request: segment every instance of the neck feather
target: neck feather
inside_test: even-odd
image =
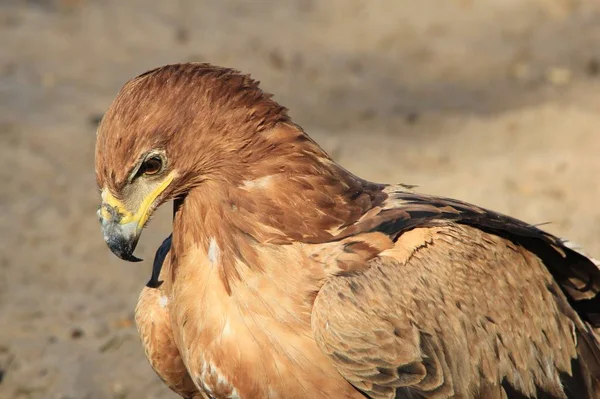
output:
[[[341,229],[355,222],[367,211],[385,200],[384,186],[365,181],[353,175],[335,163],[308,138],[304,145],[308,150],[294,152],[292,156],[274,161],[268,158],[252,165],[252,170],[247,173],[248,179],[236,179],[235,184],[214,180],[207,180],[190,190],[177,205],[174,220],[173,249],[175,259],[193,246],[202,248],[210,259],[218,248],[221,258],[221,274],[225,285],[229,288],[229,280],[241,278],[237,265],[242,264],[250,270],[261,271],[261,266],[257,254],[261,245],[290,244],[295,242],[318,243],[334,240]]]

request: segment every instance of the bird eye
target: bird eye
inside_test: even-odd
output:
[[[147,176],[151,176],[161,172],[163,163],[161,158],[157,156],[154,156],[144,161],[140,169],[139,173]]]

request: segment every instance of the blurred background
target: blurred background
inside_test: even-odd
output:
[[[132,318],[138,294],[149,277],[154,250],[170,231],[169,209],[164,208],[144,234],[137,252],[146,262],[131,265],[115,258],[103,244],[95,213],[99,202],[93,163],[96,125],[125,80],[161,64],[189,61],[205,61],[251,73],[290,110],[293,118],[344,166],[363,177],[380,182],[401,182],[420,185],[418,190],[466,200],[535,223],[552,222],[543,228],[579,243],[591,254],[600,257],[600,2],[594,0],[290,0],[286,1],[32,0],[0,0],[0,350],[0,398],[174,398],[153,373],[144,356]]]

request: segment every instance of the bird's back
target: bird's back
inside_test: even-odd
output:
[[[360,221],[370,232],[381,232],[394,239],[394,247],[377,254],[360,273],[352,272],[329,281],[318,294],[313,313],[313,324],[317,341],[322,349],[329,354],[345,377],[370,398],[444,398],[448,397],[477,398],[596,398],[600,396],[600,345],[594,330],[596,309],[590,306],[598,297],[597,285],[600,272],[592,261],[565,247],[561,241],[519,221],[453,200],[398,192],[391,195],[391,201],[368,220]]]

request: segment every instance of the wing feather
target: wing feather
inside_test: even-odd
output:
[[[600,396],[600,345],[592,328],[598,328],[596,316],[600,310],[600,270],[590,259],[564,245],[561,240],[518,220],[457,201],[402,192],[393,192],[379,210],[346,229],[341,235],[346,241],[351,237],[359,239],[363,234],[383,233],[393,241],[393,246],[366,261],[364,266],[330,279],[316,297],[312,317],[313,329],[318,346],[333,359],[342,375],[358,389],[370,398],[441,398],[454,397],[511,398],[515,392],[525,397],[572,398],[592,398]]]

